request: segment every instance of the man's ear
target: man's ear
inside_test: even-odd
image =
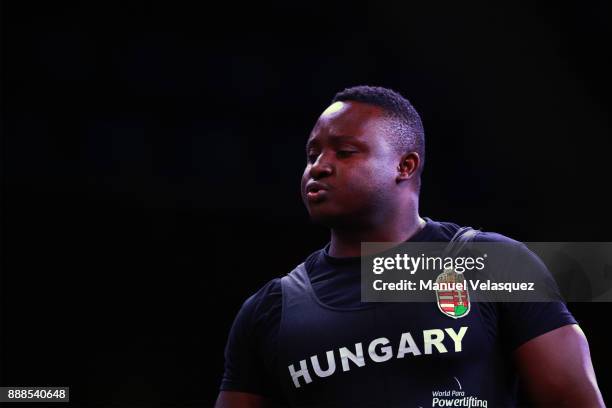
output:
[[[396,179],[398,183],[404,180],[408,180],[414,177],[419,167],[420,163],[420,158],[417,152],[411,152],[402,156],[397,168],[398,173]]]

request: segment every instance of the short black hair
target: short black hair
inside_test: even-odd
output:
[[[352,101],[364,103],[380,107],[394,122],[392,128],[395,137],[390,141],[400,154],[411,152],[417,152],[422,160],[417,171],[419,178],[423,167],[425,155],[425,143],[424,130],[421,119],[418,113],[409,101],[399,93],[388,88],[373,86],[360,85],[348,88],[337,93],[333,98],[332,103],[339,101]]]

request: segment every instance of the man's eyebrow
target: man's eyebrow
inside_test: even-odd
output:
[[[329,134],[328,137],[332,143],[347,142],[358,144],[360,144],[359,140],[357,140],[354,136],[338,134]],[[312,139],[307,142],[306,149],[319,145],[319,140],[317,139]]]
[[[317,139],[311,139],[309,141],[308,139],[306,146],[306,150],[310,149],[310,148],[319,144]]]
[[[330,140],[331,138],[333,142],[357,142],[356,138],[354,136],[346,135],[330,135]]]

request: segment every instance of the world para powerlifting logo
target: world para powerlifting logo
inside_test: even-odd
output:
[[[459,407],[476,408],[478,407],[487,408],[488,404],[488,401],[469,394],[463,390],[460,382],[457,377],[453,377],[459,388],[460,389],[444,390],[436,390],[432,391],[432,400],[431,407]]]

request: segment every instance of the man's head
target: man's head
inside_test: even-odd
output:
[[[302,180],[302,193],[305,204],[312,218],[331,227],[376,223],[410,205],[417,206],[424,155],[424,133],[419,115],[408,101],[396,92],[385,88],[364,86],[359,86],[344,90],[335,95],[330,106],[322,113],[311,132],[306,147],[307,163]]]

